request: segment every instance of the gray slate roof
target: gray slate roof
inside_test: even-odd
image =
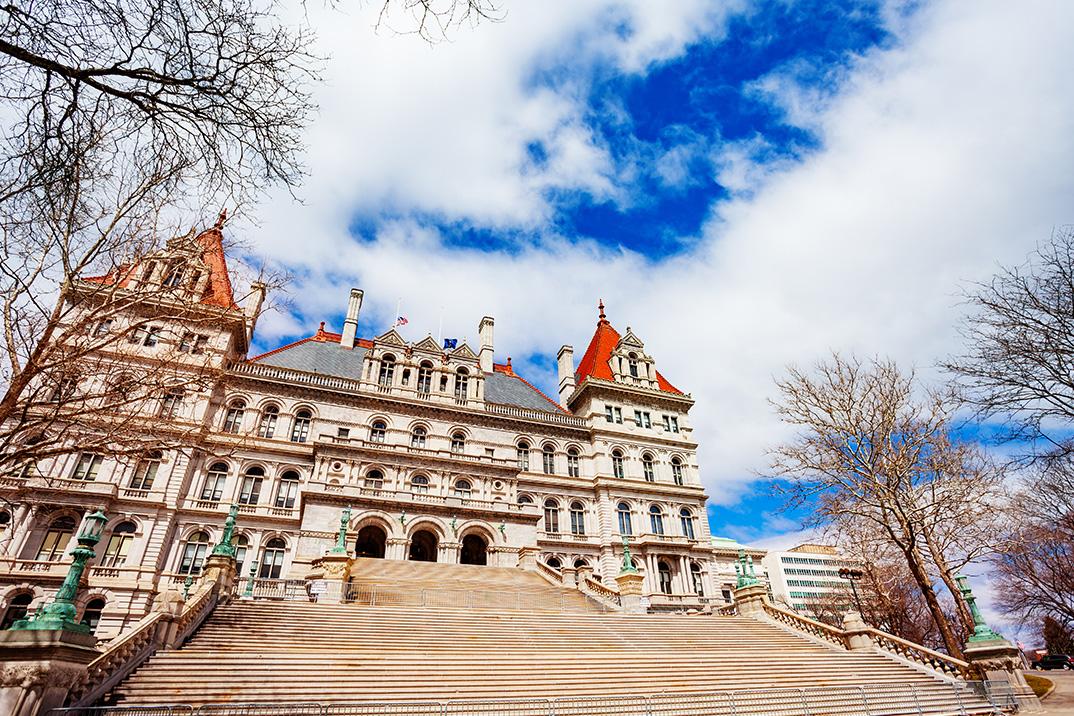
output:
[[[358,379],[361,375],[363,360],[368,349],[357,346],[350,350],[343,349],[337,342],[306,341],[258,359],[258,363],[327,375]],[[510,405],[547,412],[558,412],[555,406],[535,389],[516,377],[496,372],[485,375],[485,399],[489,402]]]

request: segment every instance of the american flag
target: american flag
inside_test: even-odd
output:
[[[408,324],[408,319],[403,316],[398,316],[396,321],[393,327],[403,326]]]

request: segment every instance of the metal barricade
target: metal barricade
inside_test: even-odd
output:
[[[712,692],[704,693],[665,693],[648,697],[648,708],[650,716],[734,716],[735,712],[730,693]]]
[[[444,704],[436,701],[426,702],[369,702],[346,704],[334,704],[326,706],[324,710],[325,716],[443,716]]]
[[[473,700],[451,701],[445,702],[443,712],[445,716],[552,716],[552,702],[547,699],[519,699],[517,700]]]
[[[54,709],[49,712],[50,716],[189,716],[194,713],[194,708],[189,705],[161,705],[157,706],[110,706],[76,707]]]
[[[320,704],[312,703],[279,704],[269,703],[249,703],[245,704],[221,704],[205,705],[198,708],[195,716],[321,716],[325,708]]]

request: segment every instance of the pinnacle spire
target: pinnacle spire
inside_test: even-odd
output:
[[[599,314],[599,322],[606,322],[605,306],[602,299],[600,299],[598,304]]]

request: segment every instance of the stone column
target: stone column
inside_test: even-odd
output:
[[[540,550],[536,547],[529,546],[519,547],[518,554],[517,567],[531,571],[536,570],[536,560]]]
[[[764,600],[766,596],[766,590],[761,584],[754,584],[736,588],[733,593],[734,600],[738,613],[745,616],[760,616],[764,614]]]
[[[386,545],[385,559],[403,560],[407,560],[407,550],[411,540],[405,538],[388,538]]]
[[[571,566],[565,566],[560,569],[563,577],[563,585],[569,587],[574,588],[577,584],[577,574],[578,570]]]
[[[636,571],[623,571],[615,578],[619,590],[622,609],[624,613],[643,614],[647,613],[647,608],[642,602],[644,577]]]
[[[86,665],[101,654],[94,647],[96,639],[93,635],[61,630],[44,630],[40,631],[0,631],[0,713],[12,716],[45,716],[51,709],[62,707],[71,689],[81,684],[87,676]]]
[[[443,563],[454,564],[459,563],[461,544],[457,542],[444,542],[439,545],[441,559],[437,560]]]

